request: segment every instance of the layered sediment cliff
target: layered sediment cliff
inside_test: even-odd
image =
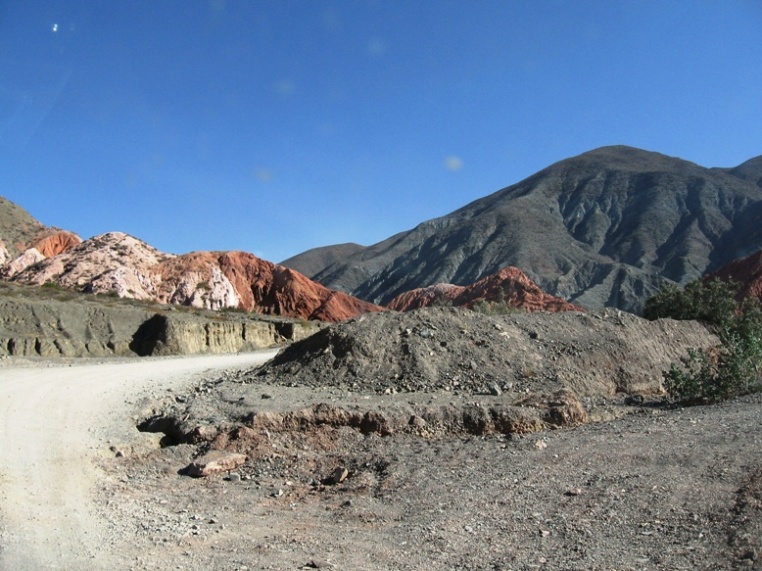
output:
[[[279,346],[304,337],[316,331],[320,325],[313,322],[261,317],[234,312],[224,313],[185,311],[169,306],[136,304],[99,296],[78,295],[71,292],[4,284],[0,304],[0,356],[82,357],[89,356],[135,356],[238,352]]]

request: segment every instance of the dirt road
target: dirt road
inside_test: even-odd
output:
[[[130,417],[135,399],[146,393],[155,393],[178,388],[210,370],[255,365],[273,357],[274,351],[235,355],[133,360],[117,363],[58,366],[27,365],[0,368],[0,523],[0,569],[27,570],[54,569],[113,569],[112,555],[105,548],[111,531],[93,507],[90,496],[99,475],[93,461],[100,455],[109,453],[109,442],[127,441],[137,433]]]

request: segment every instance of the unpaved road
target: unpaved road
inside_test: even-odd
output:
[[[108,550],[110,529],[97,512],[90,498],[100,474],[93,463],[98,457],[109,453],[110,442],[127,442],[138,433],[130,420],[134,400],[144,394],[179,388],[213,369],[253,366],[273,357],[274,350],[236,355],[133,360],[118,363],[53,366],[38,364],[0,367],[0,569],[19,571],[49,569],[114,569],[113,555]]]

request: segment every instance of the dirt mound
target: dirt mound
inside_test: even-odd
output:
[[[741,284],[738,294],[739,299],[752,296],[759,298],[762,302],[762,249],[752,255],[736,260],[724,266],[716,272],[709,275],[706,279],[718,278],[724,281],[733,280]]]
[[[337,388],[364,393],[424,392],[487,393],[502,391],[513,393],[549,393],[567,387],[581,396],[611,396],[618,392],[633,394],[657,394],[662,392],[662,371],[685,354],[690,347],[708,347],[717,343],[716,338],[698,323],[663,320],[651,322],[613,309],[593,315],[575,312],[487,315],[458,308],[429,308],[403,313],[386,312],[366,315],[344,323],[328,327],[308,338],[285,349],[268,365],[248,373],[250,382]]]
[[[514,267],[506,267],[496,273],[486,277],[469,286],[460,286],[449,284],[438,284],[405,292],[394,298],[388,305],[391,310],[404,311],[437,305],[446,304],[471,308],[479,302],[506,304],[511,307],[523,309],[527,311],[546,311],[550,312],[567,311],[585,311],[580,307],[576,306],[560,298],[547,294],[522,271]]]

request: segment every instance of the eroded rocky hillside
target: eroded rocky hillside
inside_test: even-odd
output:
[[[125,233],[111,232],[83,241],[72,233],[44,227],[14,205],[5,201],[0,209],[11,228],[16,229],[8,234],[14,241],[13,250],[0,250],[0,279],[31,285],[56,284],[62,287],[90,293],[113,294],[126,298],[215,310],[231,308],[263,314],[329,321],[338,321],[381,308],[343,293],[330,290],[291,269],[271,263],[244,252],[195,252],[179,256],[163,253],[142,241]]]

